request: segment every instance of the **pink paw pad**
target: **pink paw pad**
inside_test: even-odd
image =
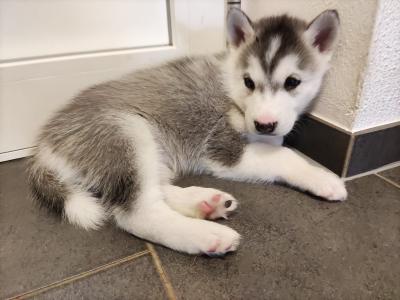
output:
[[[200,208],[203,213],[207,215],[211,214],[215,209],[215,208],[210,205],[207,201],[202,201],[200,205]]]
[[[203,218],[212,220],[216,219],[221,218],[227,219],[229,213],[236,209],[237,205],[236,201],[231,195],[222,193],[214,193],[216,194],[211,194],[209,198],[204,199],[198,204],[197,208],[199,212],[200,217]]]

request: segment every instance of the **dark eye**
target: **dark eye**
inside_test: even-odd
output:
[[[287,77],[284,84],[284,88],[288,91],[295,89],[301,82],[302,81],[293,77],[289,76],[290,77]]]
[[[255,89],[255,85],[253,80],[248,76],[245,76],[244,79],[244,83],[247,88],[251,90],[254,90]]]

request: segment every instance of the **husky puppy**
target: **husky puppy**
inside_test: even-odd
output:
[[[203,253],[219,255],[236,250],[241,236],[231,228],[205,219],[225,217],[237,207],[236,199],[228,193],[211,188],[195,187],[181,188],[171,183],[179,175],[205,173],[228,179],[255,182],[269,182],[280,181],[330,200],[344,200],[347,194],[344,184],[336,175],[310,164],[292,150],[282,146],[282,137],[290,132],[299,115],[303,113],[318,93],[324,75],[328,69],[339,26],[338,13],[333,10],[325,11],[309,23],[285,15],[262,19],[253,23],[240,9],[230,9],[227,19],[229,51],[217,55],[179,59],[160,66],[135,72],[120,79],[97,85],[82,92],[48,122],[40,134],[30,169],[30,186],[34,197],[38,203],[65,217],[69,222],[87,229],[98,229],[108,218],[113,218],[118,226],[132,234],[176,250],[192,254]]]

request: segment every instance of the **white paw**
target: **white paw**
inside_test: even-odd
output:
[[[169,206],[175,210],[186,216],[194,218],[207,219],[227,218],[229,214],[237,208],[238,204],[237,200],[232,195],[216,189],[193,186],[185,188],[182,188],[174,186],[165,186],[164,190],[166,197],[165,199]]]
[[[231,195],[217,189],[200,187],[194,186],[189,187],[184,189],[187,196],[187,205],[190,205],[192,210],[192,216],[197,218],[206,219],[214,219],[223,218],[227,219],[229,214],[237,208],[238,204],[237,200]]]
[[[220,224],[202,220],[195,220],[201,222],[195,226],[190,228],[191,248],[189,252],[195,254],[206,254],[210,256],[220,256],[225,254],[229,252],[235,251],[238,247],[240,242],[240,235],[234,230],[226,226]],[[197,225],[202,224],[199,226]]]
[[[211,193],[202,199],[201,200],[197,207],[199,211],[199,215],[203,218],[208,219],[215,219],[222,218],[227,219],[229,214],[237,208],[238,204],[236,199],[232,195],[216,190]]]
[[[310,192],[311,192],[317,196],[333,201],[342,201],[346,200],[347,196],[347,191],[344,183],[338,176],[334,174],[318,168],[318,171],[313,177],[311,184]]]

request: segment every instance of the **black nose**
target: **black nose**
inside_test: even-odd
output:
[[[254,121],[255,127],[258,132],[262,134],[268,134],[272,133],[275,129],[277,125],[277,122],[269,123],[265,124]]]

